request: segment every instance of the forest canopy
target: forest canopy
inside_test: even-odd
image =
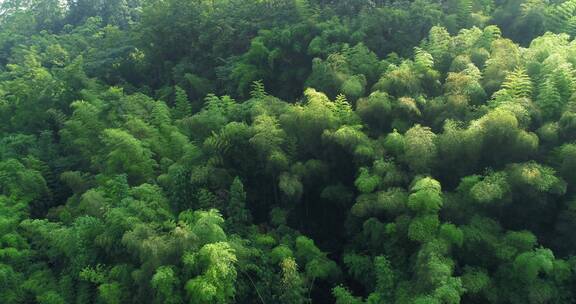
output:
[[[0,304],[117,304],[122,303],[181,304],[268,303],[407,304],[508,303],[515,304],[576,303],[576,39],[576,0],[369,0],[0,0]]]

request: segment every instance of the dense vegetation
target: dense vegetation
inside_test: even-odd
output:
[[[398,304],[513,303],[576,303],[576,40],[576,0],[418,0],[412,1],[366,0],[3,0],[0,7],[0,303],[109,303],[279,303]]]

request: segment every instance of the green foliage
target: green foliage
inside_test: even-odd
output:
[[[188,297],[190,303],[226,303],[234,297],[235,291],[234,283],[238,274],[234,265],[237,261],[236,255],[228,243],[221,242],[204,245],[197,253],[188,254],[184,256],[184,263],[189,267],[200,269],[200,275],[190,279],[186,284],[186,289]]]
[[[411,221],[408,230],[408,238],[413,241],[424,242],[432,241],[436,233],[440,223],[437,215],[424,215],[415,218]]]
[[[513,267],[515,272],[519,279],[525,282],[532,282],[537,279],[540,272],[547,274],[551,272],[554,266],[553,261],[554,257],[551,251],[547,249],[538,249],[532,252],[527,252],[523,253],[516,257],[513,263]]]
[[[158,302],[165,303],[181,303],[182,301],[178,293],[179,285],[180,284],[179,279],[173,268],[168,266],[162,266],[157,269],[156,272],[152,278],[151,284],[157,294]]]
[[[221,226],[224,224],[224,220],[218,211],[214,209],[206,211],[199,210],[197,211],[184,211],[178,216],[179,220],[189,225],[190,225],[190,230],[198,239],[201,244],[206,244],[225,241],[227,237]]]
[[[490,282],[490,278],[488,274],[484,270],[480,269],[466,268],[465,273],[462,277],[462,282],[465,289],[472,294],[477,294],[483,291],[489,286]]]
[[[112,174],[126,173],[130,181],[134,183],[140,183],[151,177],[156,164],[152,158],[152,152],[144,146],[144,144],[127,132],[119,129],[105,129],[102,134],[102,140],[108,153],[106,155],[104,172]]]
[[[358,298],[353,296],[347,289],[341,286],[336,286],[332,291],[333,296],[337,299],[335,303],[340,304],[360,304],[365,303],[360,299]]]
[[[175,89],[175,106],[173,111],[174,113],[174,117],[177,119],[181,119],[187,117],[191,115],[191,107],[189,102],[188,99],[187,93],[181,88],[177,86]]]
[[[405,140],[405,159],[409,167],[416,172],[421,173],[429,172],[433,164],[434,159],[436,158],[437,150],[435,143],[436,136],[430,129],[419,125],[416,125],[409,130],[408,130],[404,136]]]
[[[391,301],[394,291],[394,287],[395,279],[394,274],[391,268],[390,261],[386,257],[382,256],[377,256],[374,261],[374,265],[376,276],[376,282],[375,291],[378,295],[378,299],[382,301]],[[370,295],[369,299],[373,297],[373,295]]]
[[[282,271],[282,280],[281,278],[282,290],[279,299],[281,303],[291,304],[295,304],[306,303],[307,301],[305,294],[306,290],[297,268],[297,265],[293,258],[284,258],[280,264]]]
[[[370,174],[367,168],[360,168],[360,173],[355,182],[355,184],[359,191],[363,193],[368,193],[372,192],[379,186],[380,182],[380,177],[376,175],[370,175]]]
[[[172,0],[150,1],[38,1],[0,0],[0,303],[338,303],[342,304],[421,303],[574,303],[575,296],[576,163],[576,1],[417,0],[413,1],[192,1]]]
[[[548,192],[562,194],[566,191],[566,185],[564,181],[555,176],[555,171],[551,168],[542,166],[536,163],[530,162],[531,163],[519,164],[514,164],[510,166],[510,173],[509,173],[512,183],[517,184],[522,184],[531,187],[536,190],[542,192]]]
[[[511,72],[507,75],[505,80],[502,86],[510,94],[515,98],[530,98],[532,95],[532,84],[530,79],[525,70],[517,68],[515,71]]]
[[[442,206],[442,198],[441,187],[439,182],[433,179],[426,177],[428,178],[423,178],[415,182],[415,183],[411,188],[411,193],[408,199],[408,207],[414,211],[420,214],[431,213],[435,213],[439,211]]]
[[[13,200],[21,201],[25,203],[29,203],[34,200],[48,194],[48,190],[46,182],[41,173],[31,168],[27,168],[20,162],[14,159],[10,159],[0,162],[0,193]]]
[[[306,273],[310,278],[330,280],[336,280],[340,271],[337,265],[326,257],[326,254],[316,247],[313,240],[303,236],[298,236],[295,241],[296,250],[295,254],[297,259],[305,265]]]
[[[554,118],[558,116],[561,110],[562,102],[560,94],[554,84],[552,80],[549,79],[542,83],[539,90],[539,94],[537,100],[537,104],[541,109],[545,118],[550,119]]]
[[[480,181],[473,186],[470,190],[470,194],[475,201],[482,204],[492,203],[499,200],[503,199],[508,193],[510,191],[508,183],[504,174],[500,173],[494,173],[485,177]]]
[[[230,225],[231,229],[239,229],[240,227],[249,225],[251,221],[251,216],[249,210],[246,209],[246,194],[244,190],[244,187],[240,179],[237,176],[232,183],[229,193],[230,197],[228,206],[227,211],[228,215],[227,224]]]

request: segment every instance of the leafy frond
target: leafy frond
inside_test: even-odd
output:
[[[434,64],[434,59],[431,54],[422,49],[418,47],[414,47],[414,61],[417,66],[423,68],[429,69],[433,68]]]
[[[532,95],[532,83],[530,78],[527,74],[525,68],[519,67],[513,71],[508,73],[502,86],[505,89],[514,97],[519,98],[530,98]]]

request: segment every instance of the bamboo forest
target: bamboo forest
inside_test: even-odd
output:
[[[576,0],[0,0],[0,303],[5,304],[323,304],[576,304],[576,10]]]

